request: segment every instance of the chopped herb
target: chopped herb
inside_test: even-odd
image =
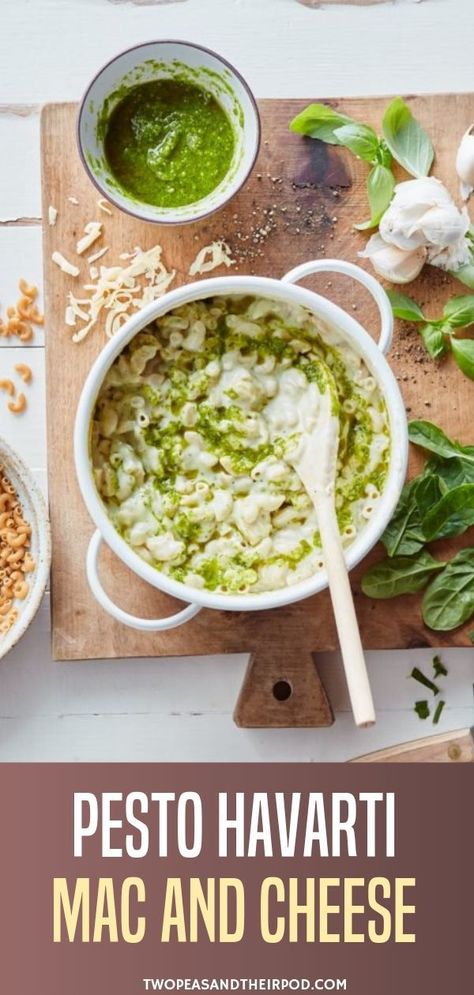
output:
[[[438,724],[443,710],[446,704],[444,700],[441,700],[438,704],[433,717],[433,724],[436,725]]]
[[[430,711],[429,706],[427,700],[421,700],[416,702],[415,701],[414,710],[420,719],[425,720],[430,716]]]
[[[410,676],[415,680],[431,691],[435,695],[440,694],[440,689],[415,666],[412,671]]]
[[[432,662],[433,664],[434,674],[435,678],[442,676],[447,676],[448,672],[439,655],[435,655]]]

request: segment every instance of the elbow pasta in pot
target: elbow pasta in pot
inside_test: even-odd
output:
[[[349,546],[371,516],[383,489],[388,468],[390,440],[386,408],[381,392],[360,356],[344,340],[303,307],[253,296],[226,296],[189,303],[168,312],[135,337],[111,366],[100,390],[93,417],[91,451],[96,486],[115,529],[144,561],[178,581],[224,594],[271,591],[296,583],[324,568],[316,512],[290,461],[302,435],[301,410],[311,411],[324,388],[324,368],[330,367],[336,386],[340,431],[335,502],[343,543]]]

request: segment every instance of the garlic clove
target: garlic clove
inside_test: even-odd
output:
[[[470,225],[470,220],[465,208],[461,213],[454,204],[449,207],[433,207],[427,212],[420,221],[420,230],[425,237],[425,241],[430,245],[441,247],[453,246],[466,235]]]
[[[421,211],[418,218],[414,209],[409,211],[408,216],[400,211],[396,205],[392,205],[384,214],[379,225],[379,231],[384,241],[404,251],[409,251],[421,247],[425,242],[423,231],[419,228],[420,220],[426,212],[425,206]]]
[[[456,168],[457,174],[461,182],[460,187],[462,199],[467,201],[474,188],[474,124],[466,132],[461,140],[457,153],[456,160]]]
[[[359,253],[360,258],[368,258],[377,274],[390,282],[397,284],[404,284],[409,283],[419,275],[427,257],[427,249],[422,246],[406,252],[394,245],[387,244],[379,233],[373,235],[367,244],[364,251]]]
[[[426,209],[435,206],[449,205],[453,202],[450,193],[441,181],[435,177],[423,177],[416,179],[404,181],[397,184],[394,189],[394,196],[392,204],[395,200],[400,208],[410,208],[415,204]]]

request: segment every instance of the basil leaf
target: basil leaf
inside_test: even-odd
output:
[[[421,420],[412,420],[408,426],[409,439],[412,443],[445,459],[458,458],[460,457],[474,463],[474,447],[463,447],[458,443],[453,441],[438,427],[429,421]]]
[[[382,165],[387,167],[391,167],[393,159],[390,151],[386,143],[383,139],[379,139],[379,144],[377,156],[377,161]]]
[[[413,116],[409,108],[401,97],[397,97],[391,103],[384,114],[383,123],[383,133],[387,144],[394,158],[414,177],[423,177],[429,174],[434,158],[434,151],[430,140],[420,125]]]
[[[369,221],[354,226],[359,230],[366,230],[377,226],[388,207],[391,201],[395,184],[395,180],[393,174],[390,169],[377,163],[372,169],[369,174],[367,181],[367,192],[371,213],[371,217]]]
[[[416,302],[407,296],[397,291],[387,290],[387,294],[389,298],[394,316],[400,319],[413,322],[425,322],[426,320],[421,309]]]
[[[353,120],[349,117],[336,111],[331,107],[324,104],[314,103],[307,107],[291,121],[289,126],[291,131],[318,139],[329,144],[338,145],[342,144],[335,135],[336,130],[346,124],[354,124]]]
[[[448,565],[431,583],[423,598],[422,609],[423,620],[428,627],[436,631],[449,631],[456,628],[466,622],[474,613],[474,549],[468,549],[459,552]]]
[[[422,551],[416,556],[396,556],[392,558],[387,558],[369,568],[363,576],[361,584],[362,590],[366,596],[376,599],[383,598],[392,598],[402,594],[414,593],[425,587],[434,572],[441,570],[446,565],[436,560],[426,551]]]
[[[340,144],[349,149],[358,157],[372,164],[377,156],[379,145],[379,139],[374,130],[370,127],[362,124],[353,123],[351,124],[346,124],[336,129],[334,133]]]
[[[451,348],[455,361],[458,366],[467,377],[474,380],[474,339],[457,339],[453,337],[451,340]]]
[[[450,271],[450,275],[457,279],[466,286],[474,290],[474,262],[468,263],[460,267],[454,271]]]
[[[462,295],[449,300],[444,309],[443,314],[451,328],[463,328],[468,327],[474,323],[474,295]]]
[[[459,535],[465,532],[467,528],[474,524],[474,484],[461,484],[453,490],[446,492],[435,505],[429,509],[422,519],[422,527],[427,541]]]
[[[423,340],[425,347],[432,359],[437,359],[447,352],[447,346],[444,334],[442,329],[431,324],[428,324],[420,328],[420,334]]]

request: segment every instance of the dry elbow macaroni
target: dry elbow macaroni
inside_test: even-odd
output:
[[[24,518],[19,499],[13,486],[4,472],[4,468],[0,464],[0,636],[6,635],[18,618],[18,602],[24,601],[29,591],[28,575],[36,568],[30,552],[31,527]]]
[[[324,566],[315,510],[289,460],[302,435],[300,411],[317,406],[323,366],[330,367],[336,383],[340,425],[336,505],[343,542],[348,546],[370,518],[383,489],[389,461],[390,439],[386,409],[379,388],[360,357],[334,332],[324,326],[306,309],[263,298],[232,296],[194,302],[173,310],[137,335],[112,365],[101,388],[93,419],[92,456],[96,485],[116,530],[147,563],[175,579],[195,587],[230,593],[269,591],[302,581]]]

